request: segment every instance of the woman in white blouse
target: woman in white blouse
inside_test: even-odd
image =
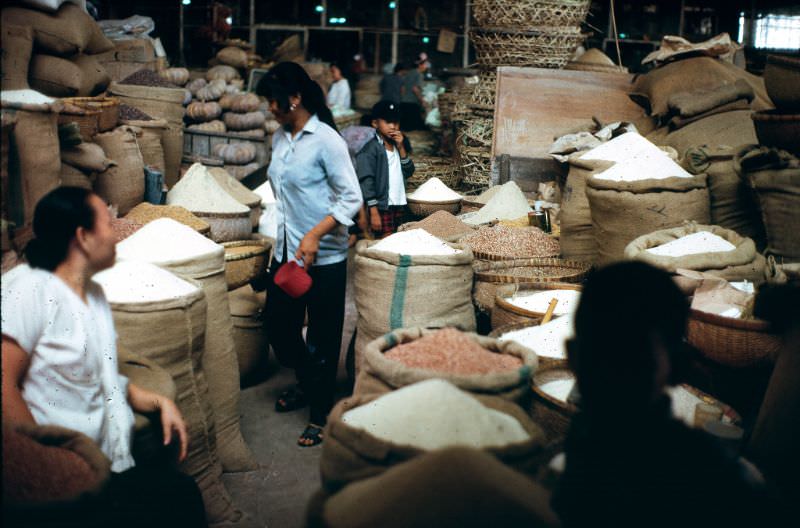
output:
[[[332,109],[340,110],[349,110],[351,107],[351,90],[347,79],[343,76],[341,68],[335,64],[331,64],[330,71],[333,81],[329,89],[327,96],[327,106]]]

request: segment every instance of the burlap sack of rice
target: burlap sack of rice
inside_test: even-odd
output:
[[[86,189],[91,191],[93,187],[93,183],[89,176],[79,169],[62,162],[61,167],[60,176],[61,186],[77,187]]]
[[[209,403],[205,369],[203,368],[204,340],[212,329],[206,330],[207,305],[203,292],[199,289],[193,294],[167,301],[130,304],[111,303],[113,317],[120,341],[125,347],[155,362],[171,374],[177,389],[176,402],[186,423],[189,436],[189,450],[187,458],[179,468],[194,478],[202,494],[208,520],[212,522],[233,521],[242,515],[234,508],[231,499],[221,480],[222,468],[216,454],[215,415]]]
[[[356,269],[355,294],[358,313],[356,348],[356,369],[360,371],[364,348],[367,343],[393,330],[406,327],[456,327],[465,331],[474,331],[476,327],[475,316],[471,298],[473,275],[472,263],[473,257],[470,248],[454,245],[463,252],[454,255],[424,256],[410,256],[370,249],[376,241],[360,241],[356,247],[355,265]]]
[[[2,90],[20,90],[28,88],[28,75],[33,43],[33,33],[30,27],[10,24],[4,24],[0,30],[0,48],[2,48],[2,59],[0,63],[0,69],[1,73],[0,80]]]
[[[264,328],[263,310],[266,296],[264,292],[255,292],[249,284],[228,293],[232,322],[234,346],[237,356],[240,378],[245,378],[249,375],[267,358],[269,346]]]
[[[727,146],[712,147],[704,145],[688,149],[683,155],[682,164],[686,170],[694,174],[706,173],[708,177],[711,223],[718,226],[734,231],[740,235],[751,239],[755,242],[757,250],[762,251],[766,245],[764,228],[754,193],[748,184],[737,171],[733,159],[738,149]]]
[[[143,201],[145,189],[144,164],[137,140],[135,131],[131,127],[121,126],[110,132],[97,134],[94,139],[109,158],[117,163],[98,175],[95,184],[95,192],[109,204],[117,206],[120,215],[124,215],[131,209]]]
[[[623,259],[625,247],[637,237],[657,230],[680,226],[686,219],[708,225],[710,216],[709,197],[706,174],[689,177],[673,177],[657,180],[652,179],[626,182],[599,179],[591,175],[586,181],[586,192],[590,206],[592,221],[598,249],[596,264],[602,266]]]
[[[468,333],[469,338],[490,352],[498,354],[505,354],[519,358],[522,363],[518,369],[482,374],[465,375],[407,366],[400,362],[386,357],[385,353],[395,346],[415,341],[437,331],[418,328],[406,328],[396,330],[371,342],[365,347],[362,368],[354,386],[354,396],[380,395],[416,382],[434,378],[445,379],[463,390],[478,394],[490,394],[512,401],[520,401],[530,394],[528,386],[539,360],[534,352],[512,341],[502,342],[495,339]]]
[[[131,351],[125,348],[119,341],[117,347],[119,373],[127,377],[129,381],[139,387],[163,396],[175,402],[177,395],[177,389],[174,381],[170,373],[153,361]],[[151,422],[150,418],[134,410],[134,435],[150,427],[160,425],[159,421]]]
[[[96,51],[101,40],[95,41],[96,37],[95,30],[96,24],[84,9],[72,3],[64,3],[55,14],[49,14],[38,10],[19,7],[3,7],[1,20],[3,26],[10,25],[30,26],[33,30],[34,40],[37,49],[45,53],[65,57],[73,56],[84,51],[91,53],[99,53],[103,51]]]
[[[102,148],[95,143],[90,143],[84,142],[74,147],[66,149],[61,149],[60,153],[61,161],[74,167],[87,172],[103,172],[111,166],[116,164],[114,161],[107,158]]]
[[[734,231],[717,226],[688,223],[683,226],[661,230],[641,236],[632,241],[625,249],[625,259],[640,260],[674,274],[679,268],[703,272],[720,277],[732,282],[745,280],[758,284],[764,282],[766,259],[758,253],[752,239],[741,236]],[[681,256],[655,255],[648,250],[698,232],[709,232],[731,243],[736,248],[731,251],[699,253]]]
[[[343,421],[342,416],[348,411],[376,400],[375,396],[353,396],[338,402],[329,414],[320,462],[320,470],[323,488],[334,493],[351,483],[379,475],[391,467],[401,464],[429,451],[409,445],[398,444],[381,439],[363,430],[354,428]],[[530,474],[540,464],[544,440],[544,433],[528,416],[519,405],[495,396],[481,396],[469,395],[486,407],[505,414],[517,420],[529,437],[527,441],[496,447],[483,448],[486,452],[495,456],[503,463],[519,471]],[[409,428],[420,427],[424,430],[423,415],[414,423],[408,423]],[[429,406],[435,406],[437,402],[431,401]],[[456,441],[460,446],[466,443]]]
[[[122,124],[133,127],[137,136],[137,140],[144,164],[156,169],[164,174],[166,170],[166,164],[162,139],[164,133],[167,128],[168,124],[165,119],[155,119],[147,121],[124,121]]]
[[[767,254],[773,255],[779,263],[800,263],[800,237],[797,232],[800,221],[800,159],[787,152],[756,145],[741,147],[735,158],[735,163],[742,176],[746,178],[756,195],[759,204],[767,238]]]

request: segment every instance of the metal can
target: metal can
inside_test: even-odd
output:
[[[529,225],[532,226],[537,227],[548,233],[550,232],[550,224],[548,214],[544,211],[532,211],[528,213],[528,217]]]

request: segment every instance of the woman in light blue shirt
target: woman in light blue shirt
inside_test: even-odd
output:
[[[297,299],[291,297],[269,280],[266,313],[269,340],[281,364],[295,369],[299,385],[282,394],[276,403],[277,412],[286,412],[310,405],[310,421],[297,443],[302,446],[311,446],[322,442],[322,428],[334,401],[335,383],[343,328],[348,242],[348,228],[361,208],[362,198],[357,178],[344,139],[339,135],[321,89],[298,64],[286,62],[274,66],[258,84],[257,93],[268,98],[270,110],[282,126],[273,136],[272,153],[268,174],[277,199],[278,237],[271,271],[273,275],[282,264],[294,259],[303,264],[314,282],[309,292]],[[306,310],[308,314],[307,340],[303,340],[302,331]]]

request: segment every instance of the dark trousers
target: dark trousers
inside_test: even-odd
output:
[[[310,422],[323,426],[334,402],[335,385],[343,330],[347,268],[347,260],[338,263],[311,267],[309,273],[313,282],[310,291],[298,299],[292,298],[274,284],[272,278],[280,265],[277,261],[272,261],[266,307],[266,324],[269,341],[280,363],[295,370],[300,387],[307,396],[310,407]],[[306,311],[308,312],[308,326],[306,340],[303,339],[302,332]]]

